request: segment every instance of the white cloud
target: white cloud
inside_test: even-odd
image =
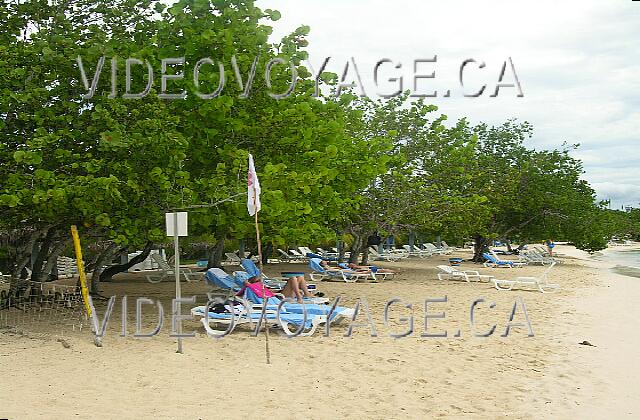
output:
[[[535,2],[452,0],[446,2],[418,0],[396,1],[371,0],[366,2],[339,0],[308,1],[290,0],[258,0],[258,7],[281,10],[283,18],[274,24],[276,38],[288,33],[303,23],[311,26],[309,53],[313,63],[318,63],[326,56],[334,57],[328,70],[340,73],[348,56],[355,56],[370,96],[376,93],[372,81],[373,66],[378,59],[387,58],[402,62],[405,70],[405,88],[410,87],[411,60],[437,55],[436,80],[423,82],[425,89],[452,90],[453,97],[432,100],[452,119],[467,116],[472,121],[484,121],[496,124],[513,117],[531,122],[536,130],[532,144],[536,147],[558,147],[565,141],[582,145],[574,155],[584,160],[587,178],[602,198],[612,198],[616,206],[640,203],[640,172],[635,170],[640,164],[640,45],[640,2],[607,2],[598,0],[572,1],[543,0]],[[471,57],[484,60],[488,67],[469,76],[470,84],[494,84],[502,62],[510,55],[513,59],[525,96],[517,99],[513,90],[505,89],[498,98],[462,98],[457,87],[458,67],[463,60]]]

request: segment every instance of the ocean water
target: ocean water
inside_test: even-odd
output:
[[[640,250],[636,249],[634,250],[615,250],[595,257],[595,259],[615,264],[617,266],[612,270],[619,274],[640,278]]]

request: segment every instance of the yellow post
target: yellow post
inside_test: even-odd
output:
[[[82,256],[82,251],[78,231],[76,226],[72,224],[71,229],[75,252],[81,286],[81,290],[87,316],[91,317],[91,308],[89,302],[89,295],[86,282],[86,276],[84,270],[84,266]]]

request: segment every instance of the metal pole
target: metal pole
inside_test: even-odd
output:
[[[176,288],[176,297],[177,303],[176,307],[179,315],[181,312],[181,304],[179,299],[181,299],[180,271],[179,235],[178,228],[178,212],[174,210],[174,256],[175,268],[174,268]],[[183,354],[182,343],[182,337],[178,337],[178,344],[177,353]],[[181,325],[182,324],[178,323],[178,329],[177,333],[181,336]]]

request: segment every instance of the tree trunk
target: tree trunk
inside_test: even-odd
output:
[[[222,236],[216,242],[214,246],[207,249],[207,253],[208,263],[207,268],[221,268],[221,263],[223,259],[225,238],[226,237]]]
[[[153,242],[147,242],[142,252],[133,258],[128,262],[124,264],[117,265],[109,267],[102,272],[99,277],[99,282],[106,282],[111,281],[113,276],[126,271],[133,266],[144,261],[149,255],[151,251],[153,246]]]
[[[268,264],[268,260],[271,255],[273,252],[273,244],[269,243],[268,243],[263,247],[262,252],[262,261],[263,265],[264,265]]]
[[[47,261],[42,270],[45,275],[49,276],[52,272],[53,268],[57,263],[57,259],[62,252],[68,244],[69,240],[58,240],[55,244],[52,251],[49,254]]]
[[[354,235],[354,240],[350,252],[350,256],[348,262],[350,263],[357,264],[359,255],[362,250],[364,244],[366,247],[366,241],[367,235]]]
[[[481,255],[488,250],[488,242],[487,238],[486,238],[481,235],[475,235],[474,240],[475,244],[474,247],[474,251],[473,262],[483,262],[485,258]]]
[[[361,263],[363,265],[368,265],[369,247],[367,246],[365,246],[362,252],[362,256]]]
[[[41,236],[47,232],[47,228],[42,230],[37,230],[31,233],[27,241],[20,247],[16,247],[16,260],[15,264],[11,273],[12,277],[17,278],[22,278],[25,271],[26,266],[30,261],[32,251],[35,243]]]
[[[47,262],[50,257],[50,250],[53,243],[54,238],[55,234],[54,229],[49,229],[47,233],[43,238],[40,244],[39,249],[33,262],[32,267],[32,271],[31,280],[38,282],[46,281],[47,279],[43,277],[48,275],[48,272],[44,271],[45,260]]]
[[[91,279],[90,288],[90,294],[99,294],[99,287],[101,273],[104,271],[103,268],[104,264],[112,260],[116,253],[118,247],[115,243],[111,243],[98,257],[95,262]]]

